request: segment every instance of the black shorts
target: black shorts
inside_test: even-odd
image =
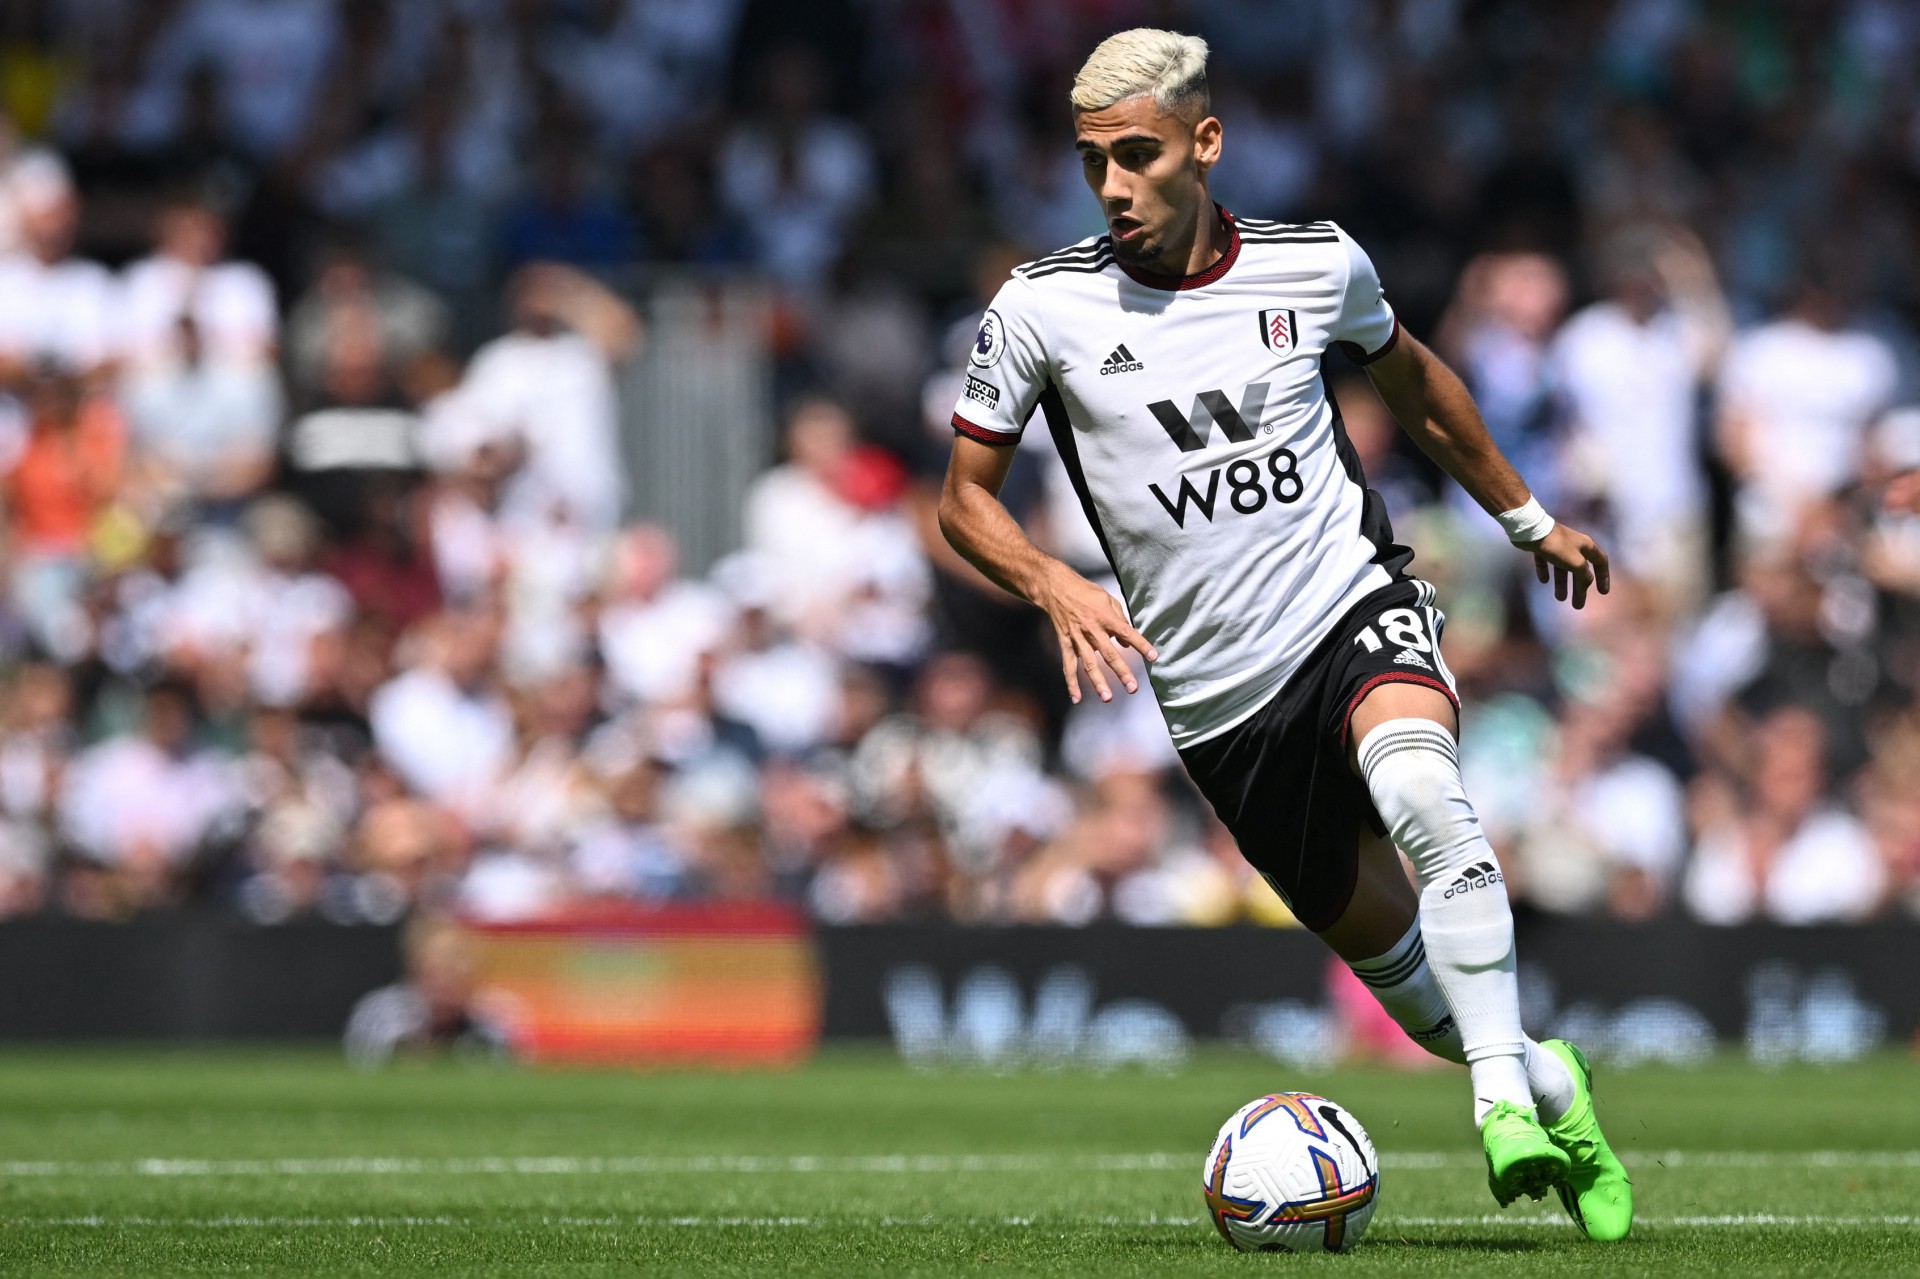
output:
[[[1365,786],[1347,763],[1349,722],[1361,699],[1382,683],[1403,682],[1434,686],[1458,706],[1458,697],[1437,646],[1445,618],[1434,605],[1434,587],[1419,579],[1406,579],[1372,592],[1346,613],[1275,696],[1251,717],[1229,730],[1179,751],[1187,770],[1234,837],[1242,853],[1283,898],[1305,927],[1317,931],[1332,925],[1346,909],[1356,881],[1360,827],[1364,823],[1378,836],[1386,833]]]

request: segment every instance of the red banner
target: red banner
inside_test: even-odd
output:
[[[583,910],[529,924],[470,924],[477,956],[478,987],[488,1012],[507,1027],[517,1053],[537,1063],[761,1066],[798,1064],[819,1039],[823,989],[819,960],[807,923],[800,913],[777,903],[745,903]]]

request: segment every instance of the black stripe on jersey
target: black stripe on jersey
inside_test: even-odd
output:
[[[1385,569],[1394,581],[1407,577],[1406,568],[1415,556],[1412,549],[1395,542],[1391,522],[1384,499],[1368,487],[1359,457],[1347,433],[1338,404],[1326,382],[1323,362],[1321,374],[1322,393],[1332,412],[1332,425],[1337,455],[1348,479],[1361,488],[1363,496],[1359,532],[1375,549],[1371,560]]]
[[[1088,241],[1066,246],[1043,255],[1025,265],[1035,265],[1056,258],[1084,255],[1107,247],[1110,243],[1110,236],[1102,235]]]
[[[1038,405],[1044,416],[1050,435],[1089,523],[1116,578],[1120,577],[1119,568],[1092,500],[1080,458],[1074,432],[1058,387],[1050,381],[1039,396]]]
[[[1021,272],[1022,276],[1030,280],[1061,272],[1076,272],[1097,273],[1114,263],[1111,254],[1107,254],[1084,262],[1068,262],[1056,264],[1040,269],[1028,269]]]
[[[1242,243],[1249,244],[1314,243],[1338,243],[1338,236],[1330,234],[1320,235],[1275,235],[1245,234],[1241,237]]]
[[[1090,244],[1056,251],[1030,262],[1024,264],[1018,269],[1024,271],[1046,266],[1065,261],[1084,260],[1110,250],[1110,238],[1103,235]]]
[[[1236,220],[1244,233],[1262,234],[1291,231],[1306,232],[1333,232],[1333,224],[1325,221],[1291,224],[1271,220],[1242,218]]]

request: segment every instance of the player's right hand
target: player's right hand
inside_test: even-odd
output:
[[[1055,628],[1061,649],[1064,676],[1073,703],[1081,702],[1080,673],[1083,669],[1103,703],[1112,699],[1109,672],[1132,694],[1139,685],[1119,645],[1123,644],[1141,654],[1148,661],[1157,660],[1157,650],[1131,624],[1119,599],[1062,565],[1048,579],[1034,601],[1046,611]]]
[[[1544,584],[1552,580],[1556,600],[1567,601],[1570,589],[1574,609],[1584,608],[1590,586],[1597,586],[1599,593],[1606,594],[1610,591],[1610,564],[1606,554],[1591,537],[1563,523],[1557,523],[1546,537],[1525,547],[1534,555],[1537,579]]]

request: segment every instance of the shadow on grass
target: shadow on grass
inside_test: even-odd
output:
[[[1487,1251],[1513,1253],[1529,1252],[1541,1248],[1545,1241],[1535,1239],[1455,1237],[1438,1238],[1388,1237],[1369,1236],[1358,1248],[1363,1251],[1369,1252],[1393,1249],[1446,1251]]]
[[[1410,1253],[1483,1251],[1501,1253],[1526,1253],[1541,1248],[1545,1241],[1504,1237],[1417,1238],[1370,1235],[1354,1250],[1362,1255],[1402,1250]],[[1171,1258],[1213,1253],[1225,1257],[1233,1251],[1213,1236],[1154,1236],[1140,1235],[1116,1241],[1129,1252],[1138,1255],[1156,1255]]]
[[[1115,1241],[1131,1251],[1145,1253],[1185,1254],[1212,1251],[1228,1247],[1214,1235],[1148,1235],[1144,1234],[1123,1237]]]

